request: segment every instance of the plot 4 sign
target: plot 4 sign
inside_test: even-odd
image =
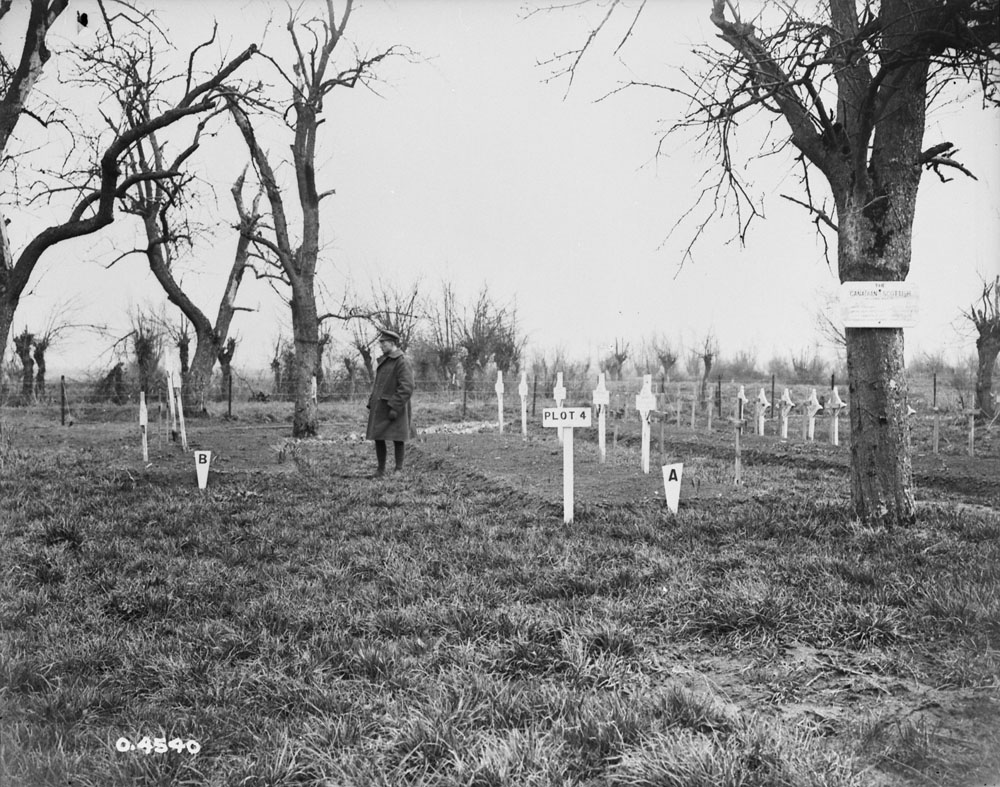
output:
[[[592,426],[592,408],[543,408],[543,427],[558,427],[567,428],[588,427]]]

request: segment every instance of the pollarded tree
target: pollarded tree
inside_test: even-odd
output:
[[[978,81],[987,100],[995,102],[1000,23],[999,0],[814,0],[808,3],[765,3],[758,19],[744,19],[737,0],[705,0],[709,17],[724,45],[698,49],[705,69],[689,76],[689,86],[654,85],[690,97],[693,112],[678,125],[702,129],[702,140],[717,156],[720,177],[702,192],[713,212],[731,197],[742,210],[740,232],[756,212],[732,155],[730,140],[753,124],[742,122],[757,113],[774,120],[769,129],[793,149],[803,168],[803,195],[790,198],[806,208],[819,229],[835,232],[840,281],[905,281],[910,268],[912,233],[918,188],[924,168],[967,170],[955,157],[955,144],[940,140],[925,148],[924,136],[927,108],[950,80]],[[865,523],[904,524],[915,521],[902,328],[847,328],[846,333],[851,439],[850,483],[853,512]],[[582,54],[582,50],[570,54],[570,73]],[[833,200],[828,207],[817,172]]]
[[[72,194],[75,201],[46,228],[25,242],[16,253],[6,228],[6,222],[0,215],[0,346],[6,346],[15,311],[42,255],[57,244],[96,232],[112,223],[115,217],[115,206],[137,185],[148,181],[176,178],[179,172],[168,169],[126,174],[125,160],[138,142],[186,118],[202,115],[216,109],[219,91],[236,70],[252,56],[257,47],[252,46],[219,68],[213,75],[201,82],[187,82],[184,93],[172,103],[161,105],[134,124],[114,123],[94,143],[95,159],[70,171],[52,173],[62,181],[59,186],[48,187],[49,195]],[[17,67],[10,67],[6,58],[0,59],[0,164],[13,158],[10,143],[19,136],[19,123],[47,123],[32,109],[32,95],[51,54],[46,40],[51,27],[68,6],[67,0],[32,0],[29,14],[20,41],[20,57]],[[107,52],[118,45],[111,31],[113,17],[105,20],[109,33],[98,45]],[[9,0],[0,0],[0,23],[12,7]],[[141,24],[147,14],[137,14]]]
[[[965,315],[974,325],[978,333],[976,344],[978,358],[975,401],[975,406],[985,418],[993,418],[996,413],[996,407],[992,398],[993,373],[1000,350],[1000,276],[992,282],[984,285],[979,308],[974,303]]]
[[[187,137],[181,137],[177,128],[147,134],[136,141],[122,160],[126,176],[142,178],[120,201],[122,211],[141,220],[144,239],[142,247],[118,257],[137,252],[145,257],[151,272],[171,302],[181,311],[184,328],[176,338],[180,352],[185,410],[191,414],[206,413],[205,402],[215,362],[226,345],[229,329],[238,307],[235,301],[249,261],[249,234],[254,231],[261,217],[258,211],[260,192],[248,210],[242,197],[246,171],[237,178],[231,190],[238,216],[236,252],[219,303],[214,322],[198,305],[191,291],[182,286],[177,261],[191,244],[197,229],[193,227],[186,206],[199,204],[206,196],[197,193],[194,176],[186,170],[192,157],[199,149],[206,126],[215,115],[226,112],[224,107],[202,117]],[[215,28],[209,38],[190,53],[185,74],[158,65],[169,42],[158,40],[159,31],[120,37],[113,47],[80,52],[79,57],[85,67],[77,81],[99,87],[116,105],[126,128],[135,128],[168,103],[168,94],[182,86],[186,90],[196,80],[195,63],[198,52],[216,41]],[[155,172],[175,172],[172,178],[152,178]],[[194,355],[190,355],[191,329],[194,334]]]
[[[316,165],[316,145],[326,103],[336,88],[352,88],[369,80],[376,65],[398,50],[393,47],[371,56],[348,55],[345,64],[338,64],[337,58],[348,44],[344,35],[353,11],[353,0],[345,0],[338,20],[333,0],[326,0],[324,16],[299,23],[293,16],[286,25],[295,53],[290,73],[271,58],[291,96],[279,113],[292,135],[291,153],[297,203],[301,224],[296,243],[283,187],[278,178],[271,154],[263,148],[246,105],[235,94],[230,97],[229,109],[243,137],[258,178],[270,205],[270,229],[259,228],[247,236],[260,253],[270,258],[291,290],[290,303],[294,349],[293,390],[294,400],[293,437],[315,436],[318,431],[318,409],[310,394],[319,355],[319,326],[322,318],[318,309],[315,282],[320,249],[320,202],[335,191],[318,191]]]

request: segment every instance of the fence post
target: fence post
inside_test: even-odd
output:
[[[775,375],[776,374],[772,373],[771,380],[771,395],[770,402],[775,402]],[[776,419],[777,417],[775,410],[777,408],[771,407],[771,415],[772,419]]]
[[[232,374],[229,375],[228,382],[228,407],[227,412],[230,419],[232,418]]]
[[[61,425],[65,427],[66,419],[66,397],[65,376],[62,374],[60,387],[61,395]]]

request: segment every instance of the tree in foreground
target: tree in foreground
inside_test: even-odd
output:
[[[927,107],[945,94],[949,81],[978,82],[986,101],[995,103],[1000,23],[997,0],[816,0],[807,4],[767,3],[754,21],[743,18],[738,1],[706,0],[706,11],[726,47],[708,46],[696,50],[704,65],[700,73],[687,73],[689,87],[644,84],[690,97],[693,111],[675,127],[699,129],[701,141],[716,154],[718,177],[700,193],[712,216],[729,202],[736,205],[741,235],[757,212],[733,158],[730,143],[756,113],[771,119],[770,134],[778,134],[779,148],[790,145],[802,167],[802,195],[788,198],[804,207],[819,229],[835,232],[840,281],[904,281],[910,269],[912,234],[918,188],[923,170],[969,172],[955,157],[956,145],[945,139],[924,147]],[[915,521],[911,458],[908,446],[907,387],[903,356],[903,330],[898,328],[847,328],[846,335],[851,436],[850,485],[855,516],[867,523],[904,524]],[[615,0],[582,49],[566,54],[570,76],[596,34],[622,0]]]
[[[184,92],[174,103],[160,105],[134,123],[114,122],[93,143],[95,158],[74,169],[65,164],[61,171],[50,173],[59,183],[51,186],[48,176],[36,179],[49,199],[59,194],[73,195],[73,201],[61,215],[54,201],[40,218],[54,222],[25,242],[17,253],[6,229],[6,222],[0,215],[0,346],[6,346],[15,311],[42,255],[58,243],[95,233],[113,222],[117,203],[139,184],[155,180],[169,180],[180,175],[176,170],[160,169],[144,173],[127,173],[126,160],[139,142],[184,119],[202,115],[216,109],[219,91],[230,77],[257,49],[252,46],[221,66],[213,75],[201,82],[187,81]],[[39,116],[33,99],[50,53],[46,40],[50,27],[66,8],[65,0],[33,0],[20,42],[20,56],[16,68],[0,55],[0,164],[6,166],[21,151],[11,143],[21,136],[30,141],[29,122],[53,127],[54,121]],[[108,37],[99,39],[99,47],[109,52],[118,46],[112,32],[111,20],[107,20]],[[12,3],[0,1],[0,23],[4,22]],[[21,203],[26,195],[14,193],[14,201]]]
[[[271,154],[259,143],[255,121],[238,95],[230,95],[229,110],[243,137],[258,178],[270,206],[270,227],[258,227],[247,236],[258,252],[272,262],[289,287],[294,351],[292,390],[294,398],[293,437],[312,437],[318,433],[318,408],[311,395],[312,381],[320,357],[319,314],[316,291],[316,275],[320,252],[320,201],[334,194],[334,190],[318,191],[316,167],[316,149],[319,126],[324,122],[323,113],[334,89],[352,88],[369,80],[376,65],[395,51],[393,47],[371,56],[347,55],[342,65],[336,59],[346,47],[345,32],[353,11],[353,0],[346,0],[338,20],[333,0],[327,0],[324,16],[301,23],[290,17],[287,28],[295,52],[291,73],[271,59],[291,96],[279,113],[292,136],[291,153],[297,203],[301,224],[296,241],[285,193]]]

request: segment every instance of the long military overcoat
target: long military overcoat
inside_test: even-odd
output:
[[[397,349],[379,358],[372,392],[368,402],[369,411],[366,440],[408,441],[414,434],[412,421],[410,400],[414,389],[414,377],[411,365],[401,350]]]

